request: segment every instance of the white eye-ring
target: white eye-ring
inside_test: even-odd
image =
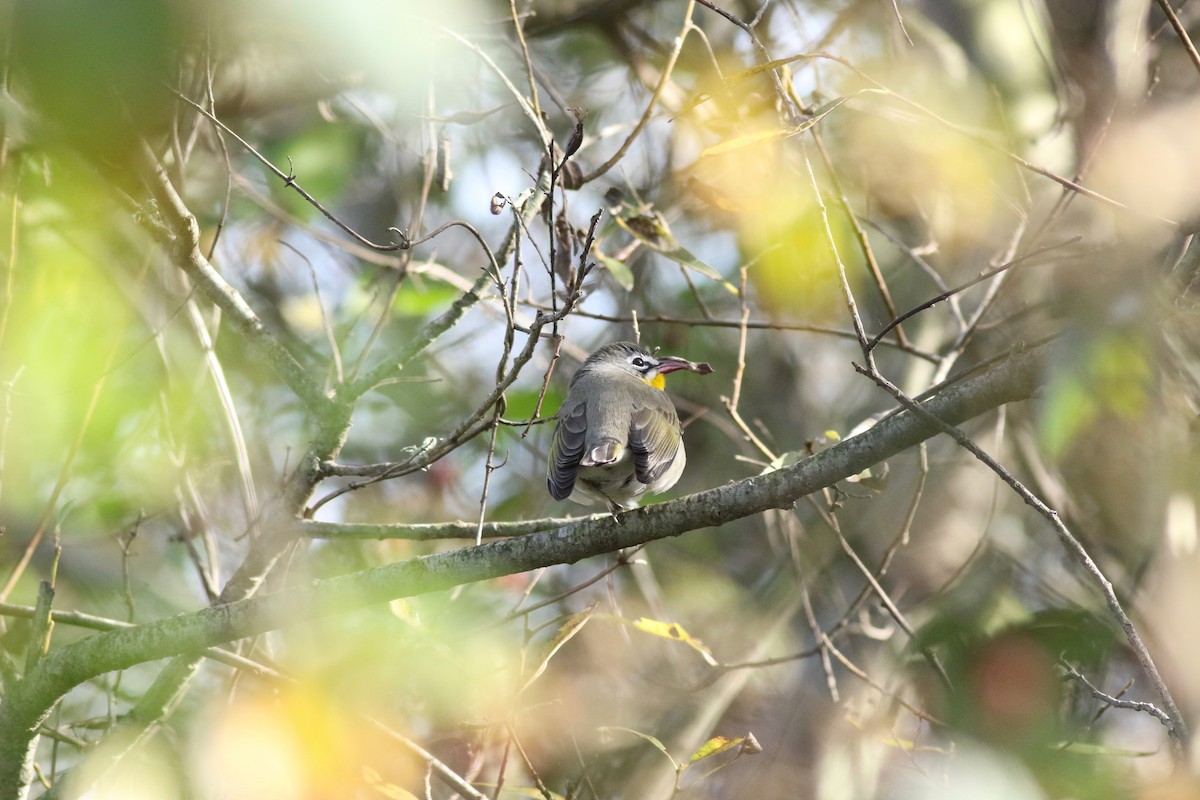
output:
[[[648,363],[641,356],[636,356],[631,359],[631,364],[636,367],[640,369],[647,367]]]

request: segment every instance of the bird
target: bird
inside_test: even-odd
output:
[[[656,356],[638,343],[618,342],[603,346],[588,357],[572,377],[566,397],[557,414],[548,460],[547,487],[555,500],[569,499],[586,506],[603,501],[611,514],[636,508],[642,494],[664,492],[678,481],[686,462],[681,423],[673,403],[666,393],[664,375],[681,369],[704,375],[714,371],[707,362],[694,362],[675,356]]]

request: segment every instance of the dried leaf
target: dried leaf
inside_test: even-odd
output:
[[[523,692],[541,676],[547,667],[549,662],[562,646],[579,632],[592,616],[598,605],[598,600],[581,612],[570,616],[559,628],[555,636],[546,646],[533,671],[525,680],[518,693]]]

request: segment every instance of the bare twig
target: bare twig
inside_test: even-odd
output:
[[[234,453],[247,526],[257,535],[260,510],[247,445],[235,403],[215,348],[215,342],[204,321],[195,298],[184,277],[185,289],[189,290],[185,307],[188,318],[204,356],[204,361],[211,378]]]
[[[689,327],[705,327],[738,329],[744,326],[751,330],[773,330],[820,334],[848,340],[858,341],[857,335],[852,331],[825,326],[796,323],[788,323],[749,319],[744,322],[739,320],[692,318],[663,315],[651,315],[639,314],[638,319],[643,323],[652,323],[678,325]],[[937,363],[937,356],[909,345],[903,345],[894,341],[880,341],[877,346],[897,349],[932,363]],[[580,309],[575,312],[576,316],[610,322],[629,323],[634,319],[630,315],[607,314]]]
[[[1078,242],[1083,237],[1075,236],[1061,242],[1044,246],[1008,261],[995,268],[986,271],[974,278],[925,301],[889,322],[882,330],[868,341],[867,347],[873,350],[890,330],[915,315],[994,276],[1046,253]]]
[[[166,226],[165,230],[152,226],[148,217],[148,225],[170,254],[175,264],[184,270],[210,301],[222,309],[223,313],[251,344],[263,353],[274,370],[303,403],[311,409],[321,409],[327,404],[327,400],[294,355],[268,331],[262,321],[235,289],[231,287],[199,250],[200,235],[198,223],[170,181],[165,170],[148,147],[143,147],[143,177],[157,201],[157,210]]]
[[[749,304],[747,290],[747,269],[743,267],[740,274],[739,300],[742,307],[741,323],[739,327],[738,362],[732,381],[732,395],[724,399],[728,413],[747,441],[751,442],[766,458],[769,463],[776,461],[777,456],[750,428],[740,415],[739,406],[745,367],[745,358],[747,343],[747,322],[749,318]]]
[[[59,697],[74,686],[94,676],[178,653],[189,653],[230,640],[252,636],[303,619],[506,574],[579,559],[760,513],[769,508],[790,508],[798,497],[854,474],[935,434],[940,429],[922,416],[904,412],[797,464],[684,498],[623,513],[619,519],[586,520],[561,529],[413,559],[290,588],[72,642],[50,652],[33,671],[11,688],[0,707],[0,796],[16,796],[32,772],[34,733]],[[955,423],[976,417],[999,404],[1029,397],[1041,378],[1040,353],[1015,359],[987,373],[949,388],[925,404],[932,416]],[[242,568],[249,573],[230,582],[241,590],[273,559],[270,550],[248,559]],[[295,500],[288,492],[281,504],[289,508]],[[324,446],[319,436],[314,449]]]
[[[688,0],[684,15],[684,22],[680,34],[676,37],[666,63],[663,68],[658,82],[654,88],[645,109],[632,130],[609,160],[581,179],[582,184],[589,183],[601,177],[622,160],[630,147],[646,126],[664,91],[671,78],[678,58],[687,35],[692,26],[692,16],[697,0]]]
[[[1168,0],[1155,0],[1167,17],[1170,24],[1179,38],[1196,69],[1200,72],[1200,54],[1183,24]]]
[[[892,317],[896,317],[897,311],[887,284],[865,231],[846,194],[832,159],[817,128],[811,128],[811,135],[819,153],[828,176],[839,208],[849,221],[859,248],[880,298],[886,310]],[[903,345],[908,345],[907,338],[897,322],[894,326],[898,342]]]
[[[1060,661],[1060,666],[1062,666],[1069,676],[1083,684],[1095,698],[1113,707],[1135,710],[1147,713],[1159,720],[1173,736],[1173,721],[1169,715],[1154,705],[1150,703],[1120,699],[1103,692],[1082,674],[1068,664]]]
[[[1047,505],[958,428],[930,413],[928,409],[909,398],[875,369],[854,365],[859,372],[870,378],[891,395],[907,410],[918,415],[952,437],[957,443],[985,464],[1025,502],[1047,520],[1067,550],[1072,553],[1100,590],[1112,614],[1120,626],[1141,667],[1157,693],[1170,721],[1168,728],[1177,755],[1182,755],[1189,740],[1187,725],[1143,640],[1124,609],[1111,583],[1101,571],[1082,544],[1067,528],[1056,511]]]
[[[250,144],[208,110],[172,87],[167,87],[175,96],[193,108],[235,139],[252,155],[287,186],[295,191],[306,201],[342,230],[362,245],[381,252],[390,252],[408,249],[411,245],[407,235],[395,227],[387,229],[401,238],[399,242],[385,245],[378,244],[363,236],[341,220],[301,187],[297,181],[293,166],[289,160],[289,169],[287,174],[277,167]]]

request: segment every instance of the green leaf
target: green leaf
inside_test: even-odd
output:
[[[679,246],[669,250],[659,250],[660,254],[717,282],[733,295],[738,295],[738,288],[724,279],[716,269],[696,257],[683,247]]]
[[[691,755],[689,759],[689,765],[709,757],[718,754],[738,745],[745,741],[745,737],[732,738],[721,736],[716,736],[711,738],[706,742]]]
[[[721,285],[734,295],[738,294],[738,289],[724,279],[717,270],[696,257],[680,245],[671,232],[664,217],[657,210],[648,213],[613,216],[618,225],[645,246],[685,267],[692,269]]]
[[[623,289],[630,292],[634,286],[634,276],[628,266],[622,261],[607,255],[601,252],[598,249],[594,251],[598,260]]]
[[[1112,747],[1098,744],[1081,742],[1068,742],[1060,748],[1064,751],[1093,756],[1133,758],[1142,758],[1159,755],[1159,751],[1155,750],[1138,751]]]
[[[421,281],[419,286],[415,281],[406,281],[400,288],[393,303],[393,309],[402,316],[424,318],[443,311],[459,298],[461,293],[457,288],[439,282]]]

